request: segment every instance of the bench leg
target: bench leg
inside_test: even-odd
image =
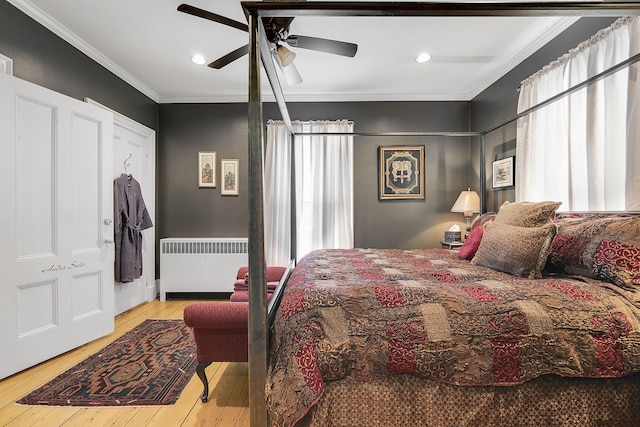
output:
[[[205,368],[209,366],[212,362],[199,362],[196,368],[196,372],[203,384],[204,388],[203,392],[201,396],[201,400],[204,404],[208,401],[208,396],[209,392],[208,381],[206,375]]]

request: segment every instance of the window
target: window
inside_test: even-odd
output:
[[[331,133],[349,133],[353,131],[353,122],[343,121],[324,121],[294,122],[295,142],[281,122],[269,121],[267,128],[267,151],[265,163],[265,253],[268,265],[284,265],[288,263],[290,251],[291,224],[290,205],[291,197],[290,162],[291,144],[295,143],[296,220],[296,252],[299,259],[311,250],[326,248],[353,248],[353,137],[349,135],[327,135]],[[324,135],[304,135],[304,133],[315,133]]]
[[[640,69],[637,63],[617,72],[518,120],[516,159],[516,200],[556,200],[564,202],[560,210],[577,211],[607,211],[640,210],[640,111]],[[570,52],[547,66],[523,82],[517,110],[523,111],[623,61],[640,52],[640,18],[622,18]]]

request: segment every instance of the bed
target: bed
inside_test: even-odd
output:
[[[637,425],[640,410],[640,216],[628,214],[554,215],[559,203],[522,203],[503,204],[498,214],[480,216],[461,250],[431,249],[360,249],[315,251],[302,258],[289,278],[273,323],[266,390],[268,411],[273,426],[309,425],[335,426],[394,425],[430,426],[567,425]]]
[[[586,419],[585,425],[618,425],[633,424],[638,417],[637,402],[637,377],[635,372],[616,378],[576,378],[555,374],[546,374],[514,386],[463,386],[404,373],[367,380],[322,378],[319,390],[310,401],[299,404],[305,392],[293,399],[282,382],[290,379],[296,369],[281,353],[287,337],[297,335],[285,332],[281,311],[276,326],[271,322],[282,295],[279,291],[266,308],[264,293],[250,292],[249,329],[251,333],[249,395],[252,425],[267,425],[268,415],[273,425],[307,424],[328,425],[486,425],[477,420],[490,418],[473,417],[473,412],[494,411],[495,417],[487,425],[575,425]],[[292,137],[296,137],[275,65],[270,61],[260,60],[271,56],[261,18],[283,15],[290,16],[430,16],[529,16],[533,14],[567,16],[634,16],[638,14],[637,3],[590,2],[578,4],[528,3],[524,5],[500,3],[464,4],[405,2],[343,2],[332,4],[321,2],[242,2],[249,25],[249,161],[252,169],[259,172],[262,166],[264,116],[262,106],[261,64],[266,72],[279,111]],[[612,68],[539,103],[523,112],[480,132],[404,132],[403,136],[439,136],[480,137],[479,189],[482,212],[487,209],[486,136],[547,105],[615,72]],[[251,281],[263,283],[265,267],[264,247],[263,174],[249,173],[249,242],[249,264]],[[477,399],[472,399],[456,407],[445,394],[445,389],[466,396],[485,393],[483,406],[475,407]],[[427,409],[411,392],[400,395],[402,391],[417,390],[424,396],[429,394],[423,389],[434,386],[438,388],[429,395],[432,403]],[[316,299],[312,283],[302,294],[305,304]],[[636,340],[636,330],[623,336],[620,346],[626,346]],[[635,291],[609,289],[612,294],[627,293],[627,301],[632,304]],[[372,402],[372,387],[387,397]],[[544,406],[555,416],[545,419],[537,406]],[[366,133],[356,134],[362,136],[398,136],[392,133]],[[540,388],[535,393],[541,399],[535,400],[529,386]],[[295,229],[292,229],[291,247],[296,248]],[[309,369],[321,368],[311,357]],[[366,401],[363,409],[356,411],[357,401]],[[324,356],[323,346],[315,346],[314,351]],[[405,382],[421,382],[419,387],[406,386]],[[625,66],[639,61],[637,56],[629,59]],[[446,417],[446,407],[458,417]],[[269,416],[263,409],[267,395]],[[272,344],[270,351],[267,346],[270,332]],[[352,383],[357,383],[356,390],[349,390]],[[577,395],[572,394],[574,387],[580,388]],[[390,411],[396,418],[385,418]],[[266,387],[263,381],[269,370]],[[439,423],[440,419],[456,421]],[[604,401],[603,411],[597,406]],[[389,404],[386,412],[380,407]]]

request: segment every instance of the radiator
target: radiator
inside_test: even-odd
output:
[[[176,292],[233,292],[233,287],[239,267],[248,266],[248,238],[165,238],[160,240],[160,300],[165,302],[167,293]]]

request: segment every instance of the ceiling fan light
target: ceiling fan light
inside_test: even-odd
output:
[[[304,81],[303,80],[296,67],[295,64],[290,64],[292,65],[283,69],[283,73],[286,81],[289,86],[292,86],[300,84]]]
[[[296,56],[296,54],[284,46],[282,45],[278,45],[277,50],[277,54],[283,67],[286,67],[290,65],[294,60]]]

